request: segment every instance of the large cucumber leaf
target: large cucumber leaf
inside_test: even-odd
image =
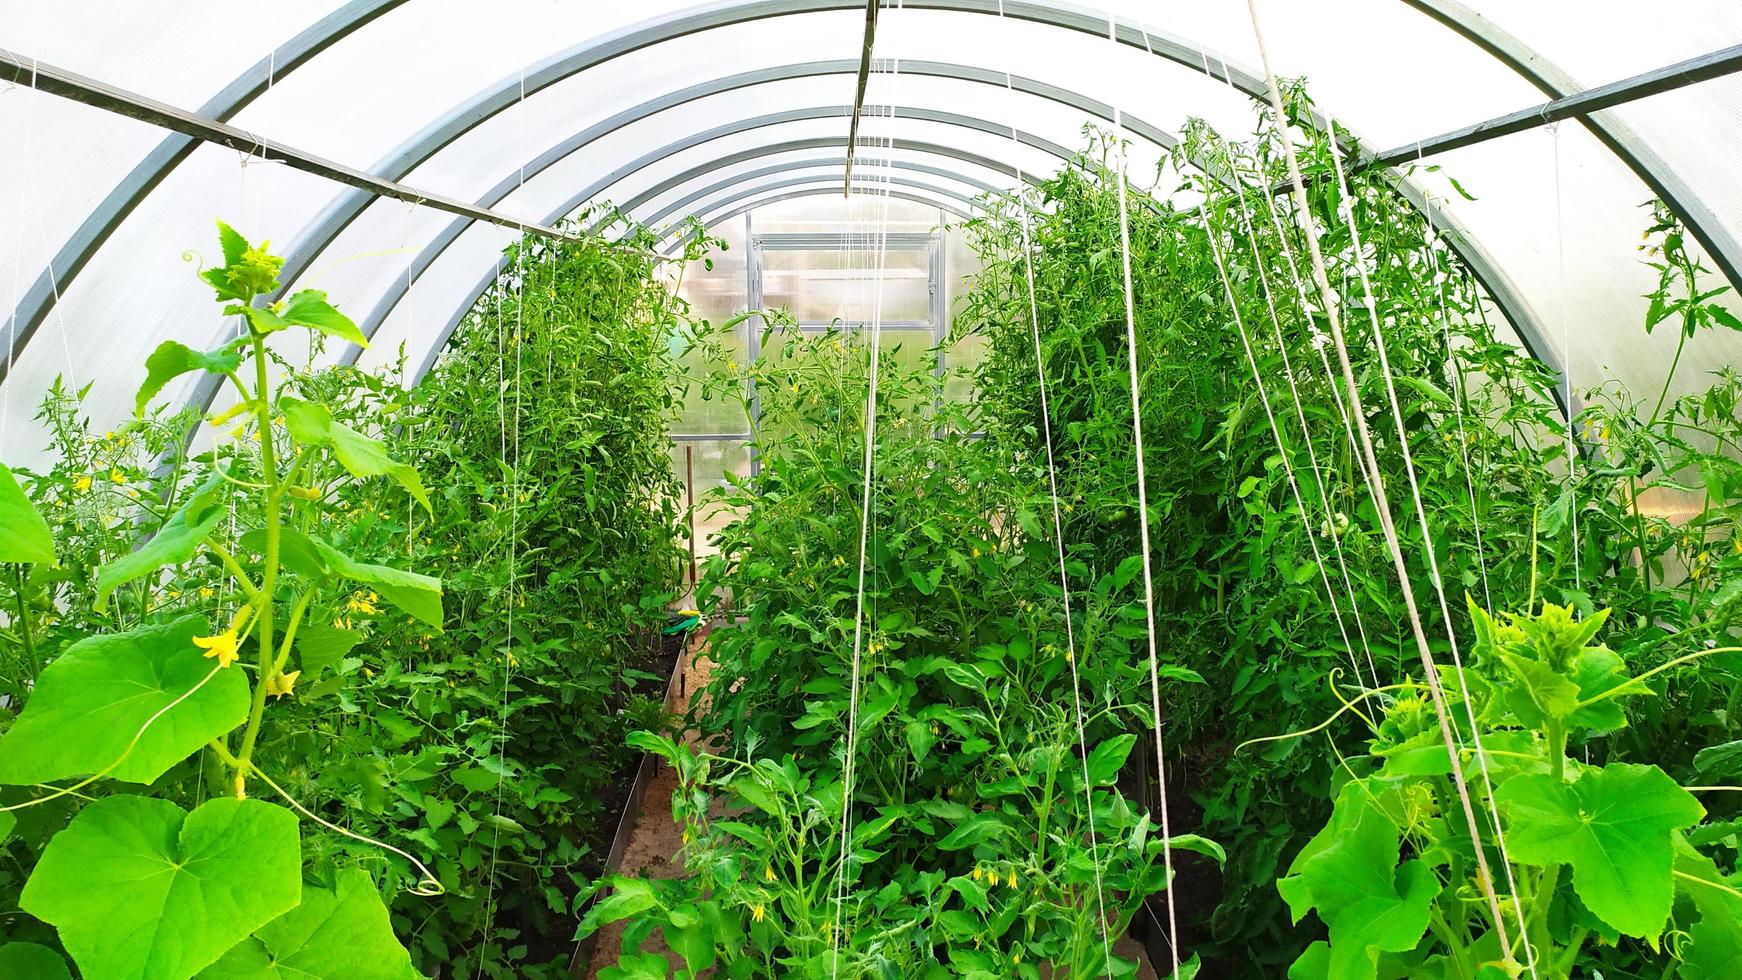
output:
[[[128,633],[92,636],[71,646],[42,672],[34,693],[17,720],[0,741],[0,783],[28,785],[95,773],[120,760],[109,776],[126,782],[149,783],[207,743],[244,723],[249,709],[249,686],[241,670],[221,670],[196,691],[215,665],[192,642],[209,631],[205,619],[192,615],[164,625],[145,626]],[[139,730],[162,712],[141,735]]]
[[[407,980],[420,976],[413,968],[408,953],[395,937],[387,911],[368,873],[353,867],[339,872],[333,889],[304,885],[301,904],[259,929],[199,975],[202,980]]]
[[[10,469],[0,464],[0,562],[15,563],[52,564],[56,561],[52,533],[38,511],[25,494]]]
[[[1507,818],[1507,841],[1512,859],[1530,865],[1569,864],[1574,888],[1590,912],[1625,935],[1656,939],[1668,920],[1674,893],[1673,850],[1676,831],[1695,825],[1706,813],[1700,802],[1657,767],[1612,763],[1600,769],[1586,769],[1570,782],[1547,775],[1520,775],[1497,788],[1495,797]]]
[[[288,810],[259,800],[215,798],[189,813],[167,800],[125,795],[103,798],[87,806],[50,842],[22,893],[20,908],[57,927],[62,941],[84,976],[118,980],[184,980],[210,965],[249,934],[298,905],[302,891],[300,842],[296,816]]]

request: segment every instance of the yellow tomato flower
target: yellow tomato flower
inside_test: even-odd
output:
[[[87,475],[79,478],[75,483],[75,489],[80,492],[84,492],[89,491],[92,485],[92,478]]]
[[[1013,866],[1009,873],[1007,883],[1008,887],[1013,888],[1018,887],[1018,876],[1014,866]]]
[[[771,865],[765,865],[764,874],[765,881],[772,882],[776,881],[776,877],[772,869]]]
[[[300,670],[275,673],[266,683],[266,693],[276,699],[294,693],[294,686],[297,679],[300,675]]]
[[[978,865],[976,865],[971,874],[972,879],[977,882],[983,879],[983,869]]]
[[[754,922],[760,922],[764,920],[765,916],[765,907],[763,903],[758,902],[751,906],[751,915]]]
[[[319,500],[323,495],[319,489],[314,487],[298,486],[291,486],[288,491],[292,496],[300,499],[312,501]]]
[[[213,589],[209,587],[201,587],[199,590],[199,594],[202,599],[211,599],[215,594]]]
[[[374,603],[377,597],[373,591],[363,595],[353,596],[347,603],[347,608],[349,612],[365,615],[374,615],[379,613],[379,609]]]
[[[127,477],[118,469],[111,469],[109,476],[111,482],[117,485],[123,485],[127,483]]]

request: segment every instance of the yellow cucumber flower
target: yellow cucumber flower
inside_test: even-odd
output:
[[[291,496],[301,499],[311,501],[319,500],[323,495],[319,488],[303,486],[291,486],[288,491]]]
[[[268,679],[266,686],[266,693],[276,699],[294,693],[295,682],[300,675],[300,670],[287,672],[278,672]]]

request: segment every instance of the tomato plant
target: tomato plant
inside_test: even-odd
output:
[[[1134,555],[1073,597],[1074,645],[1067,638],[1043,469],[1007,455],[1002,444],[973,437],[972,406],[943,404],[933,357],[881,359],[866,568],[866,628],[857,679],[852,656],[869,353],[866,333],[837,329],[809,334],[768,313],[762,355],[746,374],[724,369],[706,380],[709,396],[760,402],[759,475],[729,487],[720,499],[742,516],[723,531],[700,594],[712,608],[742,610],[743,619],[711,633],[714,680],[692,722],[719,750],[700,750],[648,733],[635,742],[669,760],[680,777],[673,810],[683,829],[688,877],[674,881],[619,879],[582,928],[629,917],[621,959],[601,976],[665,975],[665,957],[641,945],[656,929],[681,957],[686,977],[714,968],[732,976],[802,975],[1037,976],[1049,968],[1075,975],[1129,975],[1137,964],[1110,951],[1146,898],[1166,890],[1163,848],[1221,857],[1215,844],[1184,834],[1164,843],[1152,819],[1113,787],[1135,746],[1147,685]],[[843,737],[850,716],[859,725],[854,791],[845,801]],[[1192,672],[1164,664],[1169,681],[1190,683]],[[1074,551],[1067,559],[1080,573],[1086,556]],[[841,844],[842,807],[853,830]]]

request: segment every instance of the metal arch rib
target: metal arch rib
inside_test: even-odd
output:
[[[198,145],[197,139],[173,133],[151,150],[103,199],[43,269],[18,304],[8,345],[14,362],[43,323],[59,297],[128,216]],[[196,114],[220,121],[228,121],[267,91],[275,81],[288,75],[349,34],[408,1],[404,0],[355,0],[311,25],[241,74],[199,108]],[[0,381],[6,377],[7,365],[0,365]]]
[[[725,0],[708,8],[664,17],[610,34],[540,63],[531,71],[485,91],[432,125],[406,146],[428,146],[431,154],[511,103],[523,85],[529,94],[553,83],[552,65],[581,58],[587,63],[570,71],[578,71],[644,47],[713,28],[784,15],[858,9],[858,0]],[[1191,42],[1128,23],[1114,23],[1113,40],[1215,78],[1220,77],[1251,98],[1263,99],[1263,80],[1253,73],[1230,65]],[[941,10],[1003,16],[1104,37],[1109,21],[1098,12],[1031,0],[905,0],[912,9]],[[1416,193],[1407,196],[1433,216],[1436,225],[1465,246],[1457,250],[1529,346],[1542,335],[1535,315],[1513,285],[1445,213]],[[144,180],[156,185],[174,163],[146,173],[135,172],[115,193],[145,193]],[[335,25],[324,37],[327,45],[367,22],[359,19]],[[39,323],[52,295],[22,312],[28,321]],[[391,9],[386,0],[366,4],[361,1],[332,16],[341,22],[356,5]],[[386,163],[404,163],[411,155],[395,152]],[[20,338],[14,338],[14,358],[23,351]],[[88,243],[79,266],[96,246]],[[343,207],[355,197],[346,197],[333,207]],[[61,278],[61,289],[70,282],[71,275]],[[417,157],[399,175],[422,161]],[[116,217],[102,237],[119,221]]]
[[[406,277],[398,277],[360,325],[366,336],[371,337],[405,295],[410,287],[472,223],[457,219],[443,229],[414,259]],[[756,147],[727,155],[710,162],[709,167],[715,169],[778,153],[818,149],[845,147],[845,137],[815,137]],[[1021,171],[1003,162],[944,145],[920,141],[896,140],[896,149],[958,160],[1015,179]],[[358,350],[353,348],[347,352],[345,363],[354,363]],[[1025,174],[1031,182],[1037,178]]]
[[[467,294],[467,299],[449,319],[437,336],[412,379],[413,386],[421,382],[449,343],[453,333],[489,287],[505,270],[504,260],[498,258]],[[790,192],[765,200],[754,202],[736,210],[711,219],[716,224],[752,208],[798,198],[837,194],[839,189],[832,185]],[[887,191],[889,197],[939,208],[968,221],[970,216],[951,204],[905,191]],[[844,136],[837,138],[839,145],[844,145],[846,140]],[[881,191],[873,196],[883,196]]]
[[[477,200],[480,206],[493,207],[515,190],[523,180],[534,177],[590,143],[659,112],[703,98],[759,84],[827,74],[846,74],[856,71],[856,62],[843,59],[764,68],[701,82],[630,107],[558,143],[510,173]],[[1074,108],[1109,121],[1114,120],[1114,107],[1078,93],[1031,78],[966,65],[922,60],[903,62],[903,74],[976,82],[1010,89]],[[462,219],[451,222],[411,261],[405,287],[395,284],[360,325],[369,337],[404,295],[405,291],[471,223]],[[1172,146],[1178,142],[1169,133],[1139,117],[1121,117],[1125,130],[1163,148]],[[301,242],[297,248],[312,247],[318,255],[343,228],[335,225],[329,237]],[[1014,177],[1015,168],[988,167]],[[351,352],[346,362],[354,362],[356,352]],[[998,135],[1007,135],[1009,130],[1001,128]],[[301,264],[312,262],[312,253]]]
[[[732,194],[704,205],[705,212],[718,212],[756,194],[806,185],[827,179],[839,179],[810,174],[787,177],[760,183],[739,189],[739,185],[750,182],[747,178],[734,178],[723,181],[691,196],[692,201],[725,190],[734,190]],[[895,186],[927,191],[939,197],[957,202],[962,212],[978,208],[975,199],[958,191],[914,179],[885,174],[865,179],[866,194],[881,194],[881,188]],[[660,228],[659,221],[682,206],[673,205],[642,224],[652,228],[662,242],[682,231],[681,227]],[[876,167],[861,158],[856,161],[856,167],[869,169]],[[797,168],[779,168],[783,171]]]
[[[750,180],[825,167],[844,167],[846,158],[842,156],[792,161],[751,170],[719,181],[692,192],[664,207],[640,223],[656,230],[664,222],[697,201]],[[855,162],[861,168],[904,170],[927,174],[966,184],[982,194],[1000,196],[1007,193],[1001,189],[942,167],[900,160],[867,161],[862,158]],[[662,182],[661,188],[638,197],[650,199],[673,189]],[[952,197],[965,203],[973,203],[967,196],[953,193]],[[675,228],[662,233],[661,241],[676,233]],[[633,211],[632,207],[625,205],[620,207],[626,215]]]
[[[733,207],[730,201],[717,203],[713,212],[706,215],[697,215],[703,227],[710,228],[754,209],[783,201],[812,196],[814,192],[786,192],[764,200],[757,200]],[[967,211],[952,207],[942,202],[919,201],[919,203],[933,204],[965,221],[973,221],[973,215]],[[879,197],[883,194],[875,188],[882,186],[882,181],[866,181],[867,190],[858,192],[870,197]],[[672,255],[690,241],[692,236],[686,235],[670,246],[663,254]],[[766,185],[736,197],[740,199],[774,189],[774,185]],[[895,192],[890,195],[900,199],[916,200],[910,196]],[[865,166],[861,159],[856,165]]]
[[[797,108],[731,122],[673,141],[615,169],[573,195],[552,213],[554,222],[596,198],[625,177],[676,154],[717,139],[791,122],[827,118],[847,118],[849,106]],[[414,282],[470,223],[459,219],[443,230],[414,260],[410,272],[412,278],[399,277],[359,327],[371,338]],[[740,162],[775,152],[845,145],[845,137],[824,137],[767,146],[751,148],[692,168],[678,177],[688,179]],[[935,110],[897,107],[895,118],[932,122],[1008,137],[1012,129],[977,117]],[[967,152],[928,143],[896,139],[895,149],[936,152],[1014,177],[1019,171],[1015,167]],[[1016,141],[1065,161],[1074,156],[1066,147],[1016,129]],[[360,353],[353,345],[344,355],[341,363],[354,363]],[[203,388],[195,392],[195,407],[205,408],[206,393]],[[518,187],[519,170],[513,178]],[[310,254],[303,262],[313,261]]]
[[[1639,134],[1613,113],[1580,115],[1578,121],[1662,200],[1698,240],[1732,286],[1742,290],[1742,245],[1713,210]],[[1480,13],[1457,0],[1405,0],[1401,1],[1467,40],[1496,59],[1553,100],[1577,94],[1584,88],[1568,73]]]

